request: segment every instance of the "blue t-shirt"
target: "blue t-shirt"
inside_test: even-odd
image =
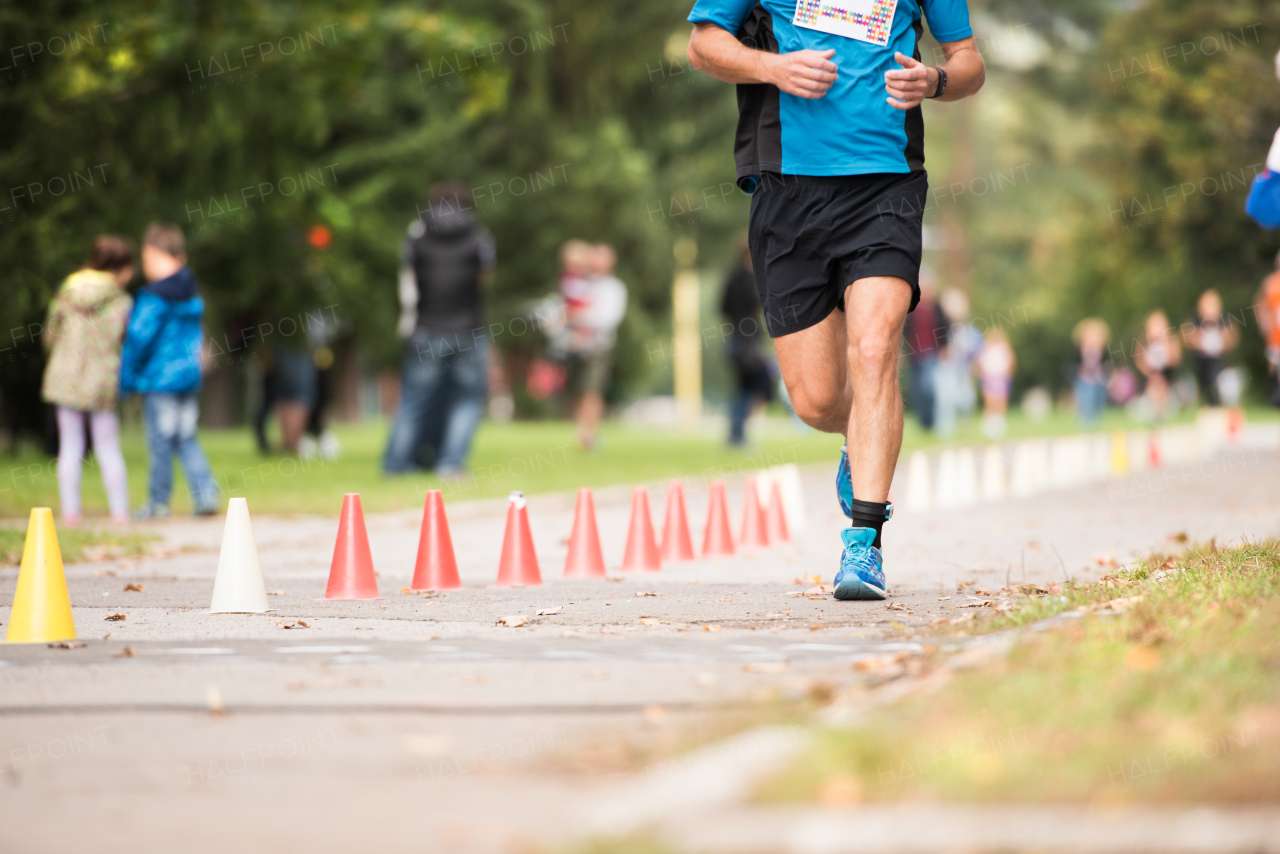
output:
[[[922,30],[922,14],[938,42],[957,41],[972,36],[966,0],[898,0],[886,47],[793,24],[795,0],[698,0],[687,20],[711,23],[731,33],[752,47],[782,53],[806,49],[836,51],[831,60],[838,68],[838,79],[820,99],[807,99],[787,94],[768,84],[739,85],[740,120],[735,148],[739,185],[752,192],[761,172],[818,176],[911,172],[923,168],[923,117],[919,107],[904,112],[888,104],[883,73],[900,67],[894,60],[895,51],[915,57]]]

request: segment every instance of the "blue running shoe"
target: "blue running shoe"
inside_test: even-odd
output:
[[[844,515],[852,519],[852,509],[853,493],[850,469],[846,446],[842,446],[839,466],[836,476],[836,487],[839,504]]]
[[[850,528],[842,529],[841,534],[844,545],[841,557],[841,566],[834,580],[834,597],[839,600],[883,600],[885,596],[885,582],[882,567],[882,554],[872,545],[876,535],[872,528]]]

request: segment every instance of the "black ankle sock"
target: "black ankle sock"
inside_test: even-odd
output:
[[[855,498],[852,502],[852,517],[851,522],[853,527],[869,528],[875,530],[875,538],[872,545],[879,550],[882,546],[882,529],[889,512],[889,503],[883,503],[860,501]]]

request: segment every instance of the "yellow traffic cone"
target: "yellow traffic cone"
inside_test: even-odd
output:
[[[39,643],[74,639],[76,635],[52,509],[45,507],[31,510],[20,571],[5,641],[15,643]]]

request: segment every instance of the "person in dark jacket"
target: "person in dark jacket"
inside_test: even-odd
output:
[[[932,430],[935,422],[936,380],[939,354],[948,342],[949,323],[937,298],[932,272],[923,266],[920,273],[920,299],[914,311],[908,316],[905,329],[910,383],[910,404],[921,426],[927,430]]]
[[[430,191],[427,208],[410,226],[403,246],[399,287],[402,310],[399,332],[408,339],[401,381],[401,400],[383,460],[384,471],[395,474],[431,467],[441,476],[455,475],[463,468],[475,430],[481,420],[487,394],[487,341],[482,309],[482,294],[492,274],[496,253],[492,235],[478,224],[470,191],[462,184],[444,184]]]
[[[757,405],[767,403],[773,397],[773,380],[766,358],[761,349],[763,327],[760,303],[750,254],[745,238],[741,242],[739,263],[726,280],[721,301],[721,313],[734,325],[729,337],[729,355],[736,376],[738,389],[730,404],[729,415],[730,426],[729,445],[738,446],[745,444],[745,424]]]
[[[127,328],[121,360],[121,392],[142,394],[144,426],[149,456],[149,503],[135,515],[139,518],[163,518],[170,515],[169,503],[173,485],[172,456],[176,453],[184,471],[195,515],[213,515],[219,508],[219,491],[206,457],[197,440],[198,396],[202,385],[203,301],[198,292],[198,281],[187,263],[182,229],[170,223],[152,223],[145,233],[142,255],[143,271],[149,283],[138,292]]]

